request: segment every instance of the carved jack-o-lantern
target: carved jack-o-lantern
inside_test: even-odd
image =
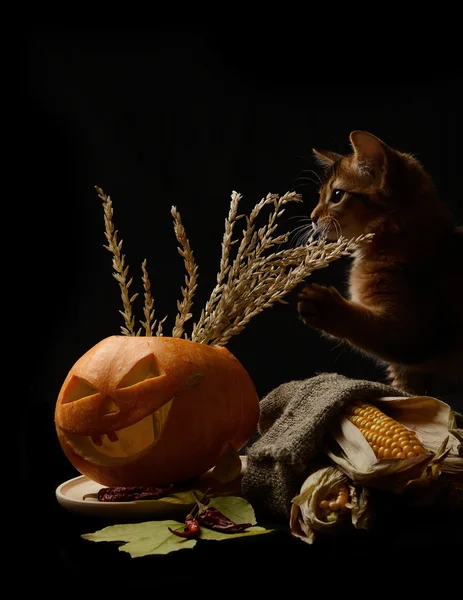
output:
[[[179,338],[113,336],[103,340],[81,357],[72,367],[61,388],[56,404],[55,421],[58,438],[67,457],[79,472],[104,485],[159,485],[179,482],[200,475],[215,465],[230,444],[237,449],[242,448],[256,430],[259,413],[258,397],[252,380],[240,362],[224,347],[213,347]]]

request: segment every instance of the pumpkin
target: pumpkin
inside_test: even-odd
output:
[[[259,401],[252,379],[237,358],[226,347],[210,346],[181,338],[126,336],[119,335],[103,339],[83,355],[71,368],[60,390],[55,407],[55,424],[59,442],[68,459],[80,473],[105,486],[162,485],[181,482],[201,475],[216,465],[230,445],[237,450],[243,447],[256,430],[259,414]]]

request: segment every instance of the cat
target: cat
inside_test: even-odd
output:
[[[392,148],[370,132],[354,130],[349,136],[352,152],[346,156],[327,151],[313,150],[315,158],[324,168],[324,179],[320,186],[318,203],[310,215],[315,233],[333,241],[342,236],[349,239],[368,233],[374,234],[370,242],[362,242],[353,255],[348,278],[348,298],[343,297],[336,288],[305,283],[297,295],[297,311],[305,324],[375,359],[384,366],[387,382],[397,389],[415,395],[437,395],[463,393],[463,229],[458,227],[454,216],[439,196],[431,176],[414,156]]]

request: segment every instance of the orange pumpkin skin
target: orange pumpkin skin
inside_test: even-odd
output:
[[[80,358],[70,370],[60,390],[55,409],[55,426],[61,446],[68,459],[79,472],[104,486],[159,485],[178,483],[199,476],[215,465],[230,443],[239,451],[256,431],[259,414],[259,400],[253,381],[239,361],[225,347],[214,347],[179,338],[157,337],[112,336],[101,341]]]

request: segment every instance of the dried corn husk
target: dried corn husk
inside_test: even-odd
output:
[[[376,399],[373,403],[386,414],[414,432],[426,451],[418,456],[400,459],[394,458],[378,459],[360,430],[346,417],[342,416],[331,432],[331,439],[327,444],[326,451],[331,460],[354,482],[399,493],[411,484],[428,485],[437,479],[441,472],[463,477],[463,458],[461,454],[461,442],[459,438],[461,431],[457,429],[454,415],[449,405],[435,398],[424,397],[384,397]]]
[[[420,396],[418,397],[403,398],[389,397],[379,398],[376,404],[394,419],[400,422],[406,427],[416,432],[425,447],[438,457],[441,447],[448,435],[448,441],[446,445],[447,454],[440,463],[440,471],[444,473],[460,473],[463,477],[463,448],[462,439],[463,431],[457,428],[455,416],[450,406],[444,402],[432,397]]]
[[[357,528],[369,529],[372,519],[372,513],[370,503],[370,496],[367,489],[362,486],[355,486],[339,469],[330,466],[317,470],[308,477],[301,487],[300,493],[292,501],[290,520],[290,530],[293,535],[310,544],[314,542],[317,532],[334,532],[351,524]],[[328,507],[324,508],[323,504],[338,493],[339,489],[343,487],[347,488],[348,498],[346,503],[342,509],[332,510]]]

